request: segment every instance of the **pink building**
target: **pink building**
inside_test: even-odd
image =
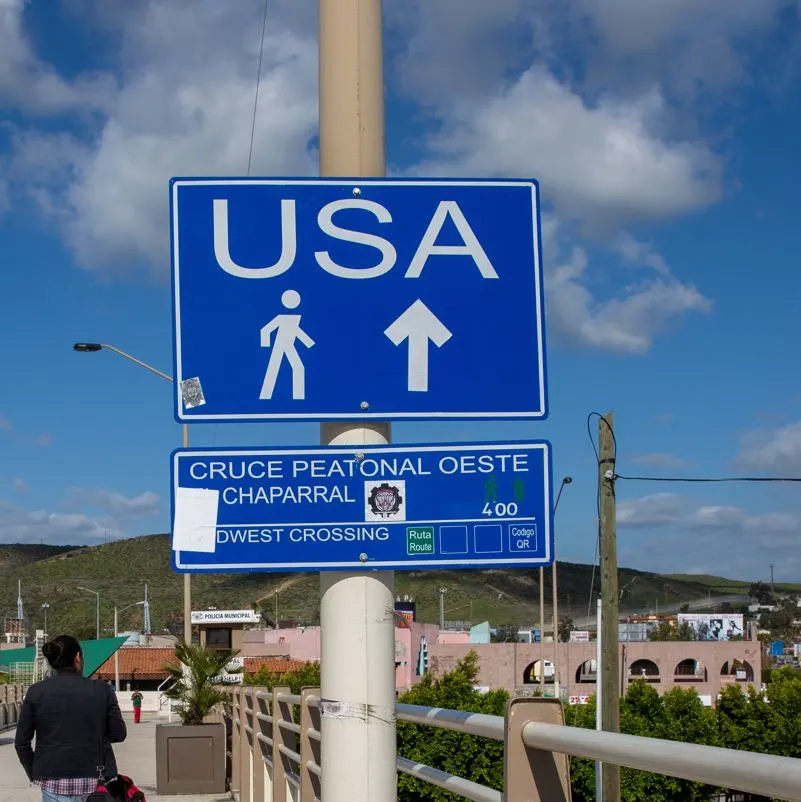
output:
[[[595,643],[559,643],[554,651],[554,643],[472,643],[468,632],[440,631],[437,625],[412,622],[398,614],[396,619],[395,640],[396,688],[400,694],[420,681],[421,655],[434,676],[439,677],[451,670],[472,649],[478,654],[480,671],[479,683],[482,687],[504,689],[515,695],[529,695],[539,684],[541,663],[544,667],[546,693],[552,694],[557,683],[563,696],[581,702],[595,692]],[[707,704],[713,704],[720,690],[728,684],[760,685],[761,645],[753,640],[734,642],[630,642],[621,644],[621,691],[632,679],[644,679],[663,692],[672,687],[694,687]],[[247,657],[281,657],[304,661],[319,661],[321,656],[319,626],[277,630],[250,630],[243,633],[242,656]]]
[[[431,646],[440,643],[463,645],[470,643],[469,632],[440,632],[438,626],[409,621],[398,614],[396,618],[395,637],[396,686],[399,693],[407,690],[421,680],[418,671],[421,651],[430,650]],[[247,630],[243,634],[242,656],[247,658],[260,657],[282,657],[305,661],[319,661],[321,656],[320,628],[315,626],[273,630]]]

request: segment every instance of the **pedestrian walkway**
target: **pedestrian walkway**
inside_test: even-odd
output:
[[[114,746],[120,772],[128,774],[145,793],[147,802],[231,802],[228,794],[208,795],[160,796],[156,793],[155,738],[156,719],[143,719],[139,725],[134,725],[132,715],[125,714],[128,736],[125,742]],[[17,758],[13,743],[14,730],[0,733],[0,802],[41,802],[41,793],[38,788],[30,784]]]

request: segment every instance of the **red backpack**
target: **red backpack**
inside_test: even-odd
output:
[[[119,774],[114,778],[105,783],[106,789],[113,799],[122,802],[146,802],[145,794],[134,784],[131,778],[125,775]]]

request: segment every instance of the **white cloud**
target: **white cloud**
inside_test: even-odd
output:
[[[25,509],[7,500],[0,500],[0,542],[10,543],[21,542],[41,542],[53,544],[91,544],[126,536],[128,527],[134,522],[160,513],[160,499],[155,493],[148,491],[132,497],[102,488],[68,488],[67,501],[63,509],[55,511],[41,509],[35,510]],[[27,487],[22,480],[16,479],[13,484],[14,491],[21,492]]]
[[[653,452],[631,456],[630,461],[635,464],[652,468],[658,468],[671,470],[686,467],[688,463],[684,458],[674,454],[662,452]]]
[[[81,513],[69,513],[51,512],[44,510],[26,510],[6,501],[0,501],[0,542],[12,543],[40,542],[57,545],[93,543],[101,540],[121,537],[125,533],[113,521],[89,516]]]
[[[701,92],[717,91],[748,81],[750,68],[747,45],[777,26],[779,11],[792,5],[793,0],[704,0],[664,0],[644,4],[635,0],[579,0],[565,6],[572,25],[565,30],[565,36],[578,37],[588,58],[599,80],[615,79],[636,86],[643,80],[662,79],[678,96],[694,98]]]
[[[652,527],[668,525],[678,521],[684,516],[685,500],[677,494],[667,492],[650,495],[636,499],[620,502],[617,507],[617,524],[622,527]]]
[[[180,3],[152,0],[126,16],[122,37],[122,85],[105,107],[107,113],[89,147],[64,134],[19,130],[15,137],[12,173],[28,175],[28,192],[35,197],[41,210],[53,214],[81,265],[113,273],[143,262],[152,265],[163,275],[168,264],[168,179],[175,175],[244,175],[247,164],[259,42],[259,10],[255,4],[231,6],[210,2]],[[275,11],[268,25],[254,148],[254,173],[291,175],[311,173],[315,164],[308,144],[315,131],[317,112],[316,84],[317,78],[316,43],[311,30],[303,31],[291,12],[283,18]]]
[[[137,518],[153,516],[158,513],[160,499],[158,495],[150,491],[144,492],[136,496],[129,497],[120,493],[101,488],[70,488],[68,492],[72,504],[106,512],[118,520],[127,521]]]
[[[570,244],[560,233],[560,225],[554,216],[547,216],[543,222],[544,258],[547,276],[545,284],[548,295],[546,307],[551,331],[564,341],[594,348],[633,354],[644,353],[649,349],[655,337],[669,328],[684,314],[690,312],[705,313],[711,310],[711,301],[692,285],[683,283],[672,275],[663,260],[656,262],[657,255],[650,249],[645,250],[646,263],[640,266],[653,270],[656,263],[658,270],[617,290],[615,295],[603,299],[593,295],[588,286],[592,272],[587,251],[584,247]],[[639,246],[629,237],[627,259],[632,262],[638,254]]]
[[[628,564],[661,572],[686,572],[690,560],[695,572],[750,579],[759,577],[759,559],[753,555],[763,553],[764,567],[770,560],[781,564],[786,576],[798,571],[801,561],[797,556],[799,539],[801,535],[801,512],[785,511],[753,513],[735,505],[721,504],[700,504],[678,494],[661,493],[619,502],[618,507],[618,525],[623,532],[620,536],[620,559]],[[659,531],[649,537],[648,529]],[[630,535],[625,529],[635,530]]]
[[[733,536],[746,534],[759,539],[759,543],[770,544],[774,535],[794,533],[801,534],[801,513],[787,512],[750,513],[738,506],[705,504],[692,506],[688,498],[675,493],[663,492],[620,502],[617,507],[617,524],[622,527],[644,528],[662,526],[676,526],[690,533],[717,532]]]
[[[622,100],[610,94],[590,104],[544,68],[532,67],[511,84],[500,89],[491,99],[476,101],[456,99],[441,112],[442,128],[428,140],[431,158],[415,169],[418,173],[437,175],[493,175],[514,177],[533,175],[539,178],[544,199],[554,203],[562,217],[579,219],[585,229],[609,231],[634,220],[664,217],[703,208],[719,198],[720,167],[712,151],[702,142],[669,141],[656,134],[665,109],[664,99],[656,87],[636,99]]]
[[[109,103],[114,91],[114,81],[110,75],[81,75],[69,81],[65,80],[49,65],[43,61],[34,53],[24,27],[24,9],[28,0],[0,0],[0,101],[12,102],[26,111],[38,114],[56,114],[72,110],[87,111],[103,108]]]
[[[762,472],[785,474],[793,476],[801,476],[801,420],[775,429],[760,429],[745,433],[741,439],[741,450],[735,461],[742,467]]]

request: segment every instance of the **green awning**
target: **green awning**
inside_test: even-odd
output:
[[[90,676],[126,642],[127,637],[120,637],[99,640],[81,641],[81,646],[84,658],[84,676]],[[0,668],[6,672],[13,663],[33,663],[35,656],[35,647],[0,651]]]

